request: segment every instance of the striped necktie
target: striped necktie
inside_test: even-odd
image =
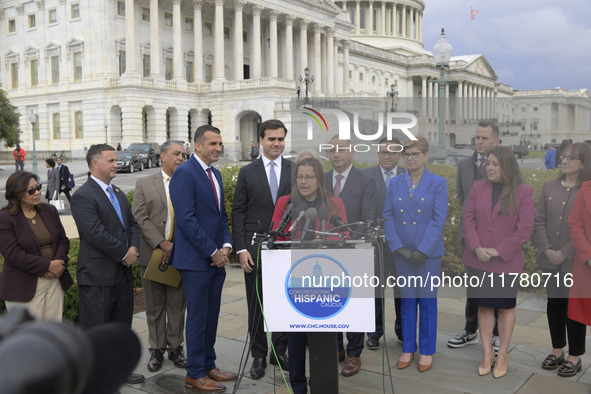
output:
[[[113,205],[122,224],[125,228],[125,223],[123,220],[121,208],[118,200],[111,186],[108,186],[106,190],[109,194],[110,200]]]

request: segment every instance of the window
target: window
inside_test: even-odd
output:
[[[230,40],[230,37],[231,31],[230,27],[224,27],[224,32],[223,30],[224,38],[224,39],[229,40]]]
[[[205,35],[211,36],[212,35],[212,31],[213,27],[211,23],[207,22],[205,22],[203,31]]]
[[[49,24],[52,24],[57,23],[57,13],[56,9],[52,9],[48,11],[48,20]]]
[[[206,66],[205,64],[205,74],[204,79],[205,77],[205,82],[209,82],[208,83],[212,81],[212,66],[211,64],[207,64]]]
[[[172,27],[173,23],[173,16],[171,13],[165,12],[164,15],[164,26],[171,27]]]
[[[126,67],[126,51],[121,50],[120,52],[119,50],[119,74],[120,76],[125,73]]]
[[[71,5],[71,19],[76,19],[80,18],[80,11],[79,4],[77,3]]]
[[[359,81],[362,82],[363,82],[364,78],[364,76],[362,72],[360,72],[359,75]]]
[[[185,17],[185,30],[191,32],[194,30],[193,18]]]
[[[248,33],[247,31],[243,31],[243,41],[244,43],[248,43]]]
[[[537,107],[533,107],[533,111],[536,112],[538,112],[538,107],[536,106]]]
[[[52,116],[53,134],[53,139],[57,140],[61,139],[60,118],[60,115],[57,111],[55,114],[54,112]]]
[[[10,19],[8,22],[8,32],[11,33],[15,33],[16,31],[16,23],[15,19]]]
[[[360,29],[365,29],[366,21],[366,16],[365,9],[360,9]]]
[[[18,63],[11,63],[11,75],[12,89],[16,89],[18,86]]]
[[[52,84],[56,84],[59,83],[59,77],[60,79],[59,72],[59,56],[52,56],[51,59],[51,80]]]
[[[36,19],[35,14],[30,14],[32,15],[28,15],[28,25],[29,29],[35,28],[36,26]]]
[[[77,52],[73,53],[73,77],[74,81],[80,81],[82,78],[82,56],[81,52]]]
[[[349,71],[349,79],[352,80],[353,78],[353,73],[350,69]]]
[[[526,112],[526,108],[525,107],[521,107],[521,112]]]
[[[75,126],[75,138],[78,139],[82,139],[83,137],[83,120],[82,111],[77,111],[76,110],[74,119],[75,121],[74,128]]]
[[[349,11],[350,21],[353,25],[354,23],[354,9],[351,9]]]
[[[536,121],[534,122],[533,123],[533,130],[536,131],[538,130],[538,122]]]
[[[150,20],[150,9],[145,7],[142,7],[142,21],[147,22],[151,21]]]
[[[167,80],[171,80],[173,77],[173,59],[171,58],[166,58],[165,61],[165,79]]]
[[[193,62],[191,61],[187,61],[186,64],[186,80],[188,83],[192,83],[194,78],[193,73]]]
[[[30,61],[31,81],[31,86],[37,86],[38,84],[38,59],[34,59]]]
[[[151,72],[151,56],[146,54],[143,57],[143,77],[149,77]]]
[[[117,15],[120,16],[125,16],[125,3],[121,1],[118,1],[117,4]]]
[[[389,79],[387,78],[385,78],[385,83],[384,84],[387,88],[389,85]]]

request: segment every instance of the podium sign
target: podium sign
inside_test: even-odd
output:
[[[371,285],[371,278],[374,274],[374,252],[372,247],[362,249],[314,249],[262,250],[263,293],[263,304],[265,316],[269,332],[375,332],[375,310],[374,299],[375,289]]]

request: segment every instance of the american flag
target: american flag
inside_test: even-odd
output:
[[[474,20],[476,16],[479,12],[478,10],[472,9],[471,10],[471,20]]]

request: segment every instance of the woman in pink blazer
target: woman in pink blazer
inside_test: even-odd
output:
[[[471,281],[467,297],[474,298],[479,307],[478,317],[483,353],[483,359],[478,370],[480,376],[490,373],[494,358],[491,342],[492,332],[495,322],[494,310],[498,308],[498,325],[501,344],[493,376],[498,379],[507,373],[507,353],[515,322],[515,310],[518,281],[511,287],[512,277],[505,274],[521,274],[523,266],[522,247],[531,236],[534,219],[534,204],[532,188],[524,184],[519,168],[512,151],[505,147],[497,147],[489,154],[486,165],[487,180],[480,182],[476,182],[471,190],[464,213],[463,228],[466,245],[463,256],[463,262],[467,267],[468,275],[478,277],[482,284],[477,286]]]

